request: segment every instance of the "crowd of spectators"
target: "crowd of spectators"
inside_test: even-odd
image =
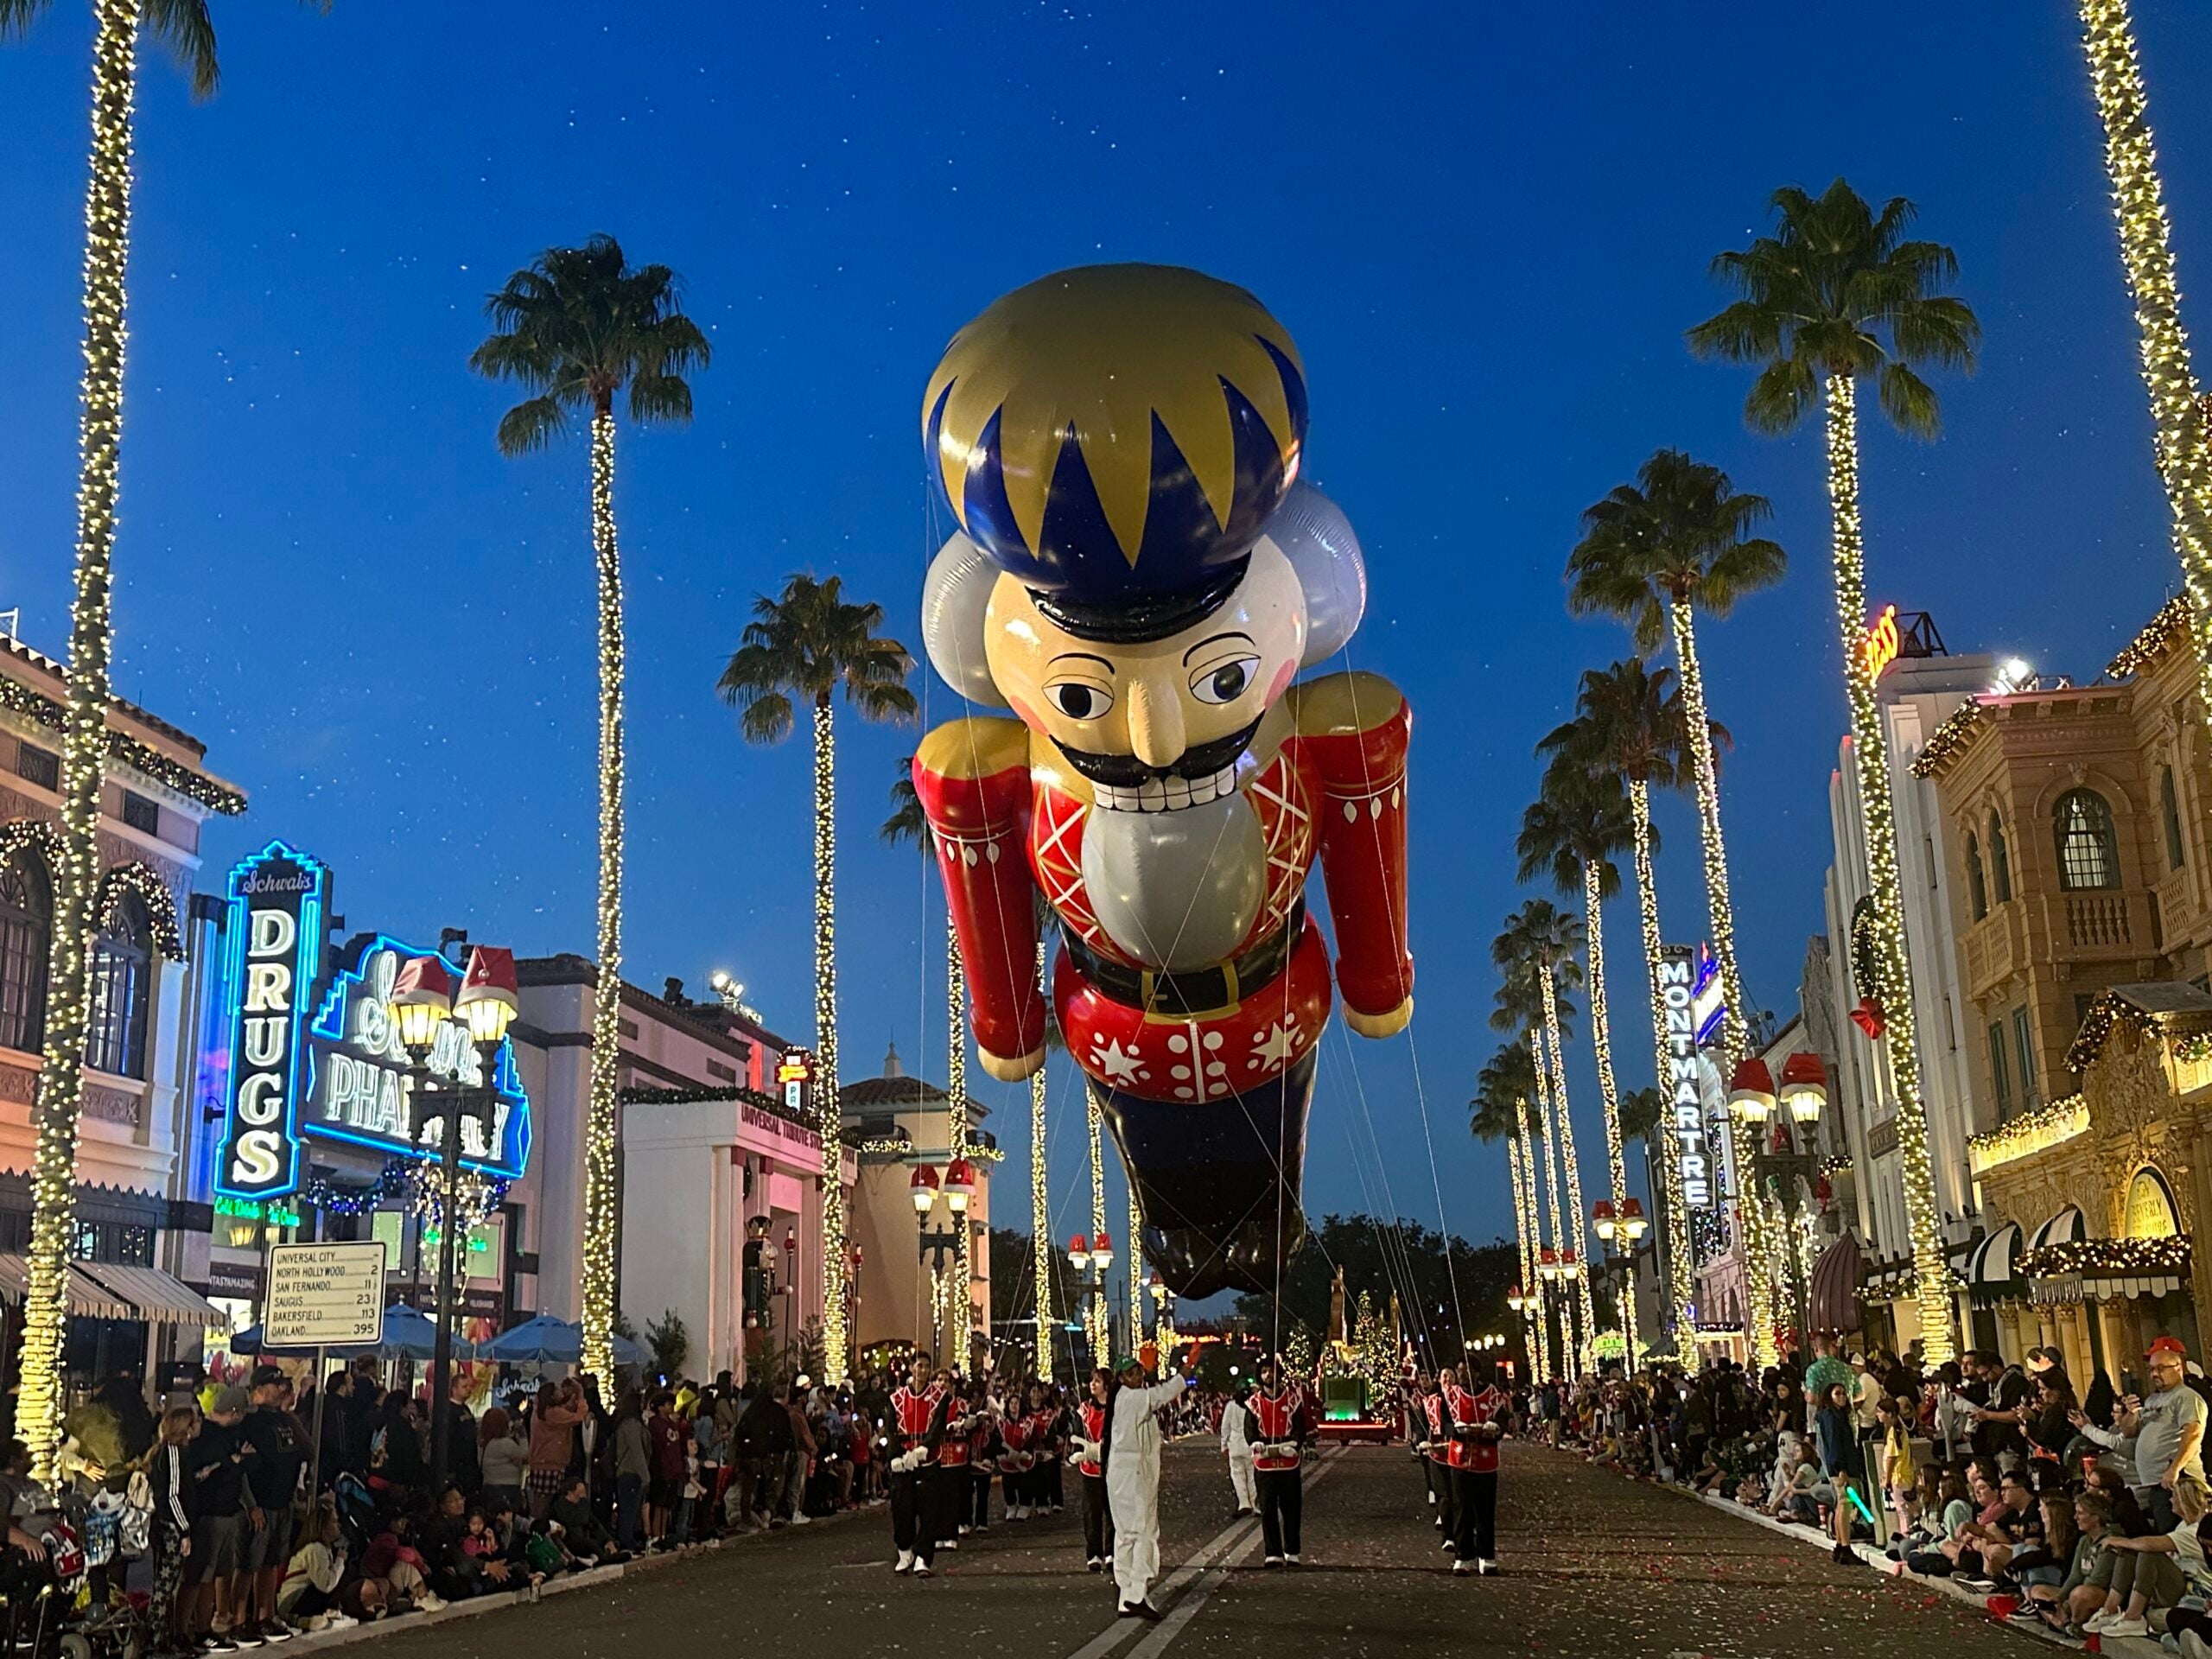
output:
[[[2212,1659],[2212,1573],[2206,1558],[2208,1491],[2202,1452],[2212,1389],[2178,1338],[2161,1336],[2117,1383],[2100,1368],[2078,1389],[2056,1348],[2032,1348],[2016,1363],[1986,1351],[1930,1369],[1915,1351],[1853,1350],[1825,1338],[1761,1375],[1726,1359],[1692,1372],[1664,1363],[1522,1390],[1522,1411],[1544,1436],[1635,1478],[1665,1480],[1824,1533],[1839,1563],[1856,1562],[1869,1544],[1908,1573],[1958,1581],[2010,1619],[2077,1638],[2152,1635],[2190,1659]]]

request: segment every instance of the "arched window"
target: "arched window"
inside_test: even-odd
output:
[[[153,968],[150,925],[143,903],[135,893],[121,893],[95,942],[92,963],[91,991],[86,1061],[92,1069],[131,1077],[146,1076],[146,1036]]]
[[[2013,897],[2009,863],[2009,849],[2002,823],[1996,812],[1991,811],[1988,823],[1995,890],[1995,901],[2001,904],[2010,901]]]
[[[2061,888],[2070,890],[2115,889],[2120,886],[2118,845],[2110,807],[2102,796],[2090,790],[2077,788],[2061,795],[2054,809],[2053,823]]]
[[[2171,766],[2161,768],[2160,787],[2162,816],[2170,869],[2180,869],[2184,862],[2184,850],[2181,820],[2175,778]]]
[[[1967,836],[1965,856],[1971,915],[1977,921],[1986,916],[1988,909],[1986,883],[1979,839],[1970,831]]]
[[[51,886],[43,863],[34,852],[21,850],[0,861],[0,1046],[35,1054],[42,1047],[48,983],[52,904]]]

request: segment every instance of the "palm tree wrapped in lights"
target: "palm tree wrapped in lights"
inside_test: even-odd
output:
[[[839,576],[817,579],[800,573],[789,578],[780,596],[757,596],[753,616],[717,684],[721,696],[739,711],[741,732],[749,742],[779,743],[795,730],[797,705],[805,703],[812,719],[817,1096],[823,1160],[823,1365],[829,1378],[842,1381],[848,1374],[850,1335],[846,1306],[845,1231],[838,1081],[835,935],[835,704],[839,694],[867,721],[908,721],[918,713],[918,701],[906,683],[912,660],[903,645],[878,633],[885,618],[880,605],[846,601]]]
[[[1535,1091],[1535,1067],[1526,1044],[1517,1041],[1503,1046],[1479,1071],[1476,1094],[1471,1102],[1470,1134],[1485,1143],[1502,1140],[1506,1142],[1514,1196],[1519,1284],[1527,1293],[1535,1293],[1541,1239],[1541,1211],[1537,1209],[1533,1162],[1528,1155],[1529,1110]],[[1532,1321],[1531,1357],[1541,1374],[1549,1375],[1548,1334],[1541,1319]]]
[[[2137,45],[2127,0],[2078,0],[2085,54],[2106,142],[2105,153],[2126,277],[2136,311],[2140,361],[2154,420],[2156,462],[2170,506],[2197,645],[2202,701],[2212,709],[2212,410],[2194,381],[2186,334],[2180,319],[2177,279]]]
[[[1745,596],[1781,580],[1787,557],[1777,543],[1749,533],[1772,512],[1765,497],[1735,491],[1725,472],[1674,450],[1659,450],[1642,466],[1636,484],[1618,486],[1583,514],[1583,537],[1568,556],[1569,610],[1576,614],[1611,614],[1630,623],[1637,649],[1648,655],[1672,635],[1698,808],[1709,919],[1726,1009],[1721,1032],[1725,1072],[1729,1076],[1747,1050],[1745,996],[1738,962],[1715,755],[1695,638],[1695,612],[1724,618]],[[1747,1321],[1755,1362],[1764,1368],[1779,1360],[1772,1316],[1773,1247],[1758,1205],[1739,1203],[1736,1217],[1747,1287]],[[1740,1125],[1733,1133],[1737,1167],[1748,1167],[1751,1147]]]
[[[1627,794],[1618,778],[1561,758],[1546,769],[1539,798],[1527,809],[1516,845],[1522,881],[1548,874],[1562,894],[1580,889],[1583,899],[1592,1035],[1607,1144],[1610,1214],[1623,1212],[1627,1194],[1606,995],[1603,936],[1603,902],[1620,890],[1618,855],[1631,847],[1636,837]],[[1636,1351],[1633,1281],[1622,1299],[1623,1331],[1631,1357]]]
[[[1887,1049],[1897,1095],[1897,1138],[1916,1274],[1924,1350],[1931,1364],[1948,1361],[1955,1351],[1952,1300],[1925,1123],[1886,735],[1875,693],[1876,667],[1863,642],[1867,619],[1859,481],[1857,381],[1872,378],[1883,413],[1906,435],[1931,440],[1941,429],[1938,397],[1916,370],[1929,365],[1971,370],[1980,339],[1979,321],[1961,298],[1934,291],[1956,277],[1956,257],[1946,245],[1908,237],[1916,213],[1909,200],[1893,197],[1878,213],[1840,178],[1817,199],[1792,186],[1774,193],[1775,233],[1715,258],[1714,272],[1743,296],[1688,334],[1699,354],[1760,365],[1745,407],[1751,428],[1775,435],[1796,429],[1820,399],[1825,411],[1835,600],[1872,906],[1878,982],[1892,993],[1885,1006]]]
[[[1582,675],[1574,718],[1548,734],[1537,747],[1555,766],[1573,766],[1617,775],[1626,779],[1639,913],[1654,1046],[1655,1077],[1666,1086],[1671,1071],[1665,1012],[1656,978],[1662,941],[1652,861],[1658,840],[1650,816],[1650,789],[1683,790],[1693,779],[1686,706],[1670,668],[1648,668],[1641,658],[1631,658]],[[1669,1135],[1662,1139],[1667,1200],[1661,1212],[1668,1249],[1667,1318],[1671,1324],[1686,1327],[1692,1313],[1694,1251],[1680,1177],[1680,1143]],[[1718,721],[1707,721],[1707,739],[1717,748],[1727,747],[1729,735]]]
[[[50,1478],[65,1408],[61,1361],[66,1327],[69,1249],[74,1229],[74,1167],[83,1105],[82,1069],[91,1020],[92,939],[100,923],[98,828],[105,772],[112,632],[111,607],[127,333],[127,278],[131,227],[138,33],[142,28],[165,43],[188,72],[194,97],[212,96],[219,79],[214,29],[205,0],[92,0],[95,30],[81,298],[80,455],[70,640],[60,775],[61,809],[32,1184],[32,1212],[15,1432],[29,1446],[38,1477]],[[23,34],[51,0],[0,0],[0,40]]]
[[[678,278],[665,265],[632,266],[614,238],[598,234],[581,247],[549,249],[488,298],[486,309],[497,331],[472,353],[471,367],[491,378],[515,382],[533,394],[502,416],[496,437],[501,453],[512,456],[540,451],[566,432],[571,415],[584,411],[588,418],[591,531],[597,577],[598,655],[598,881],[595,995],[587,1141],[582,1314],[584,1366],[601,1377],[613,1376],[611,1338],[616,1313],[615,1244],[620,1225],[618,1167],[624,758],[623,693],[626,662],[621,569],[613,508],[616,404],[626,388],[627,413],[637,423],[689,423],[694,404],[686,374],[709,365],[712,348],[681,308]]]

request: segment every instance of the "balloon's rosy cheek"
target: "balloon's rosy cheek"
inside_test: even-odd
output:
[[[1265,701],[1267,705],[1271,707],[1280,701],[1296,671],[1298,664],[1294,661],[1287,661],[1279,669],[1268,689]]]
[[[1036,710],[1020,696],[1010,695],[1008,700],[1012,710],[1025,725],[1033,730],[1043,734],[1048,728]]]

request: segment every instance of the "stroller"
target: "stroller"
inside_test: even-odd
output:
[[[133,1536],[143,1553],[150,1505],[134,1505],[127,1484],[73,1484],[57,1499],[42,1486],[27,1482],[22,1490],[32,1508],[20,1525],[42,1544],[43,1561],[11,1550],[0,1563],[0,1607],[3,1607],[10,1648],[47,1659],[138,1659],[151,1649],[151,1624],[142,1602],[117,1591],[110,1570]]]

